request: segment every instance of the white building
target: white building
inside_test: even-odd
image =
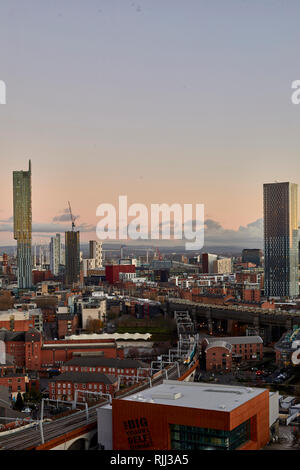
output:
[[[89,242],[89,258],[91,259],[95,259],[95,269],[100,268],[103,266],[102,249],[102,242],[92,240],[92,241]]]
[[[56,234],[56,236],[55,237],[51,237],[50,248],[50,269],[53,275],[58,275],[59,271],[59,265],[62,264],[61,261],[61,238],[60,234]]]

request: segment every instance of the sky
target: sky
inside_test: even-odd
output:
[[[101,202],[117,205],[119,195],[127,195],[129,203],[205,204],[205,235],[207,242],[254,247],[262,240],[262,184],[277,181],[300,182],[300,106],[291,103],[292,82],[300,78],[298,46],[300,42],[300,4],[297,0],[160,0],[16,0],[0,0],[0,77],[7,85],[7,105],[0,105],[0,156],[1,170],[0,201],[0,244],[14,244],[11,231],[12,203],[12,171],[27,169],[29,157],[32,162],[34,240],[48,240],[50,235],[71,227],[66,210],[70,200],[83,241],[95,239],[96,209]]]

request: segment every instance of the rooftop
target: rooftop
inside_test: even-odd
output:
[[[78,372],[67,372],[55,377],[50,380],[50,382],[58,382],[60,381],[78,383],[93,383],[98,382],[106,384],[112,384],[116,382],[116,377],[100,373]]]
[[[210,410],[217,411],[230,412],[266,391],[266,389],[235,386],[220,385],[205,383],[181,382],[169,380],[165,380],[162,384],[124,398],[123,400],[139,402],[146,402],[156,404]]]
[[[207,337],[205,338],[209,344],[210,344],[216,341],[224,341],[232,345],[237,344],[262,344],[263,342],[262,338],[259,336],[237,336],[235,337]]]
[[[140,361],[133,359],[129,359],[109,358],[98,355],[96,356],[75,356],[71,359],[63,364],[63,366],[88,366],[92,367],[95,366],[100,366],[98,367],[104,366],[124,369],[125,368],[132,368],[149,367],[148,365]]]

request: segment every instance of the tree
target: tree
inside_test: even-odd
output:
[[[86,327],[87,332],[90,333],[97,333],[102,330],[103,326],[103,322],[99,319],[92,319],[90,316],[87,320]]]

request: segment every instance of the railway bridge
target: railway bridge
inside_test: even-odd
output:
[[[237,322],[251,326],[259,330],[264,329],[264,339],[266,343],[278,340],[283,332],[293,327],[293,325],[300,325],[300,313],[292,313],[286,310],[274,309],[265,309],[254,307],[232,305],[228,306],[224,305],[199,303],[183,299],[175,298],[169,298],[165,303],[163,307],[165,312],[170,315],[179,310],[187,310],[195,322],[199,323],[202,321],[206,322],[209,332],[213,334],[213,321],[221,323],[225,326],[225,330],[229,333],[231,331],[232,323]]]

